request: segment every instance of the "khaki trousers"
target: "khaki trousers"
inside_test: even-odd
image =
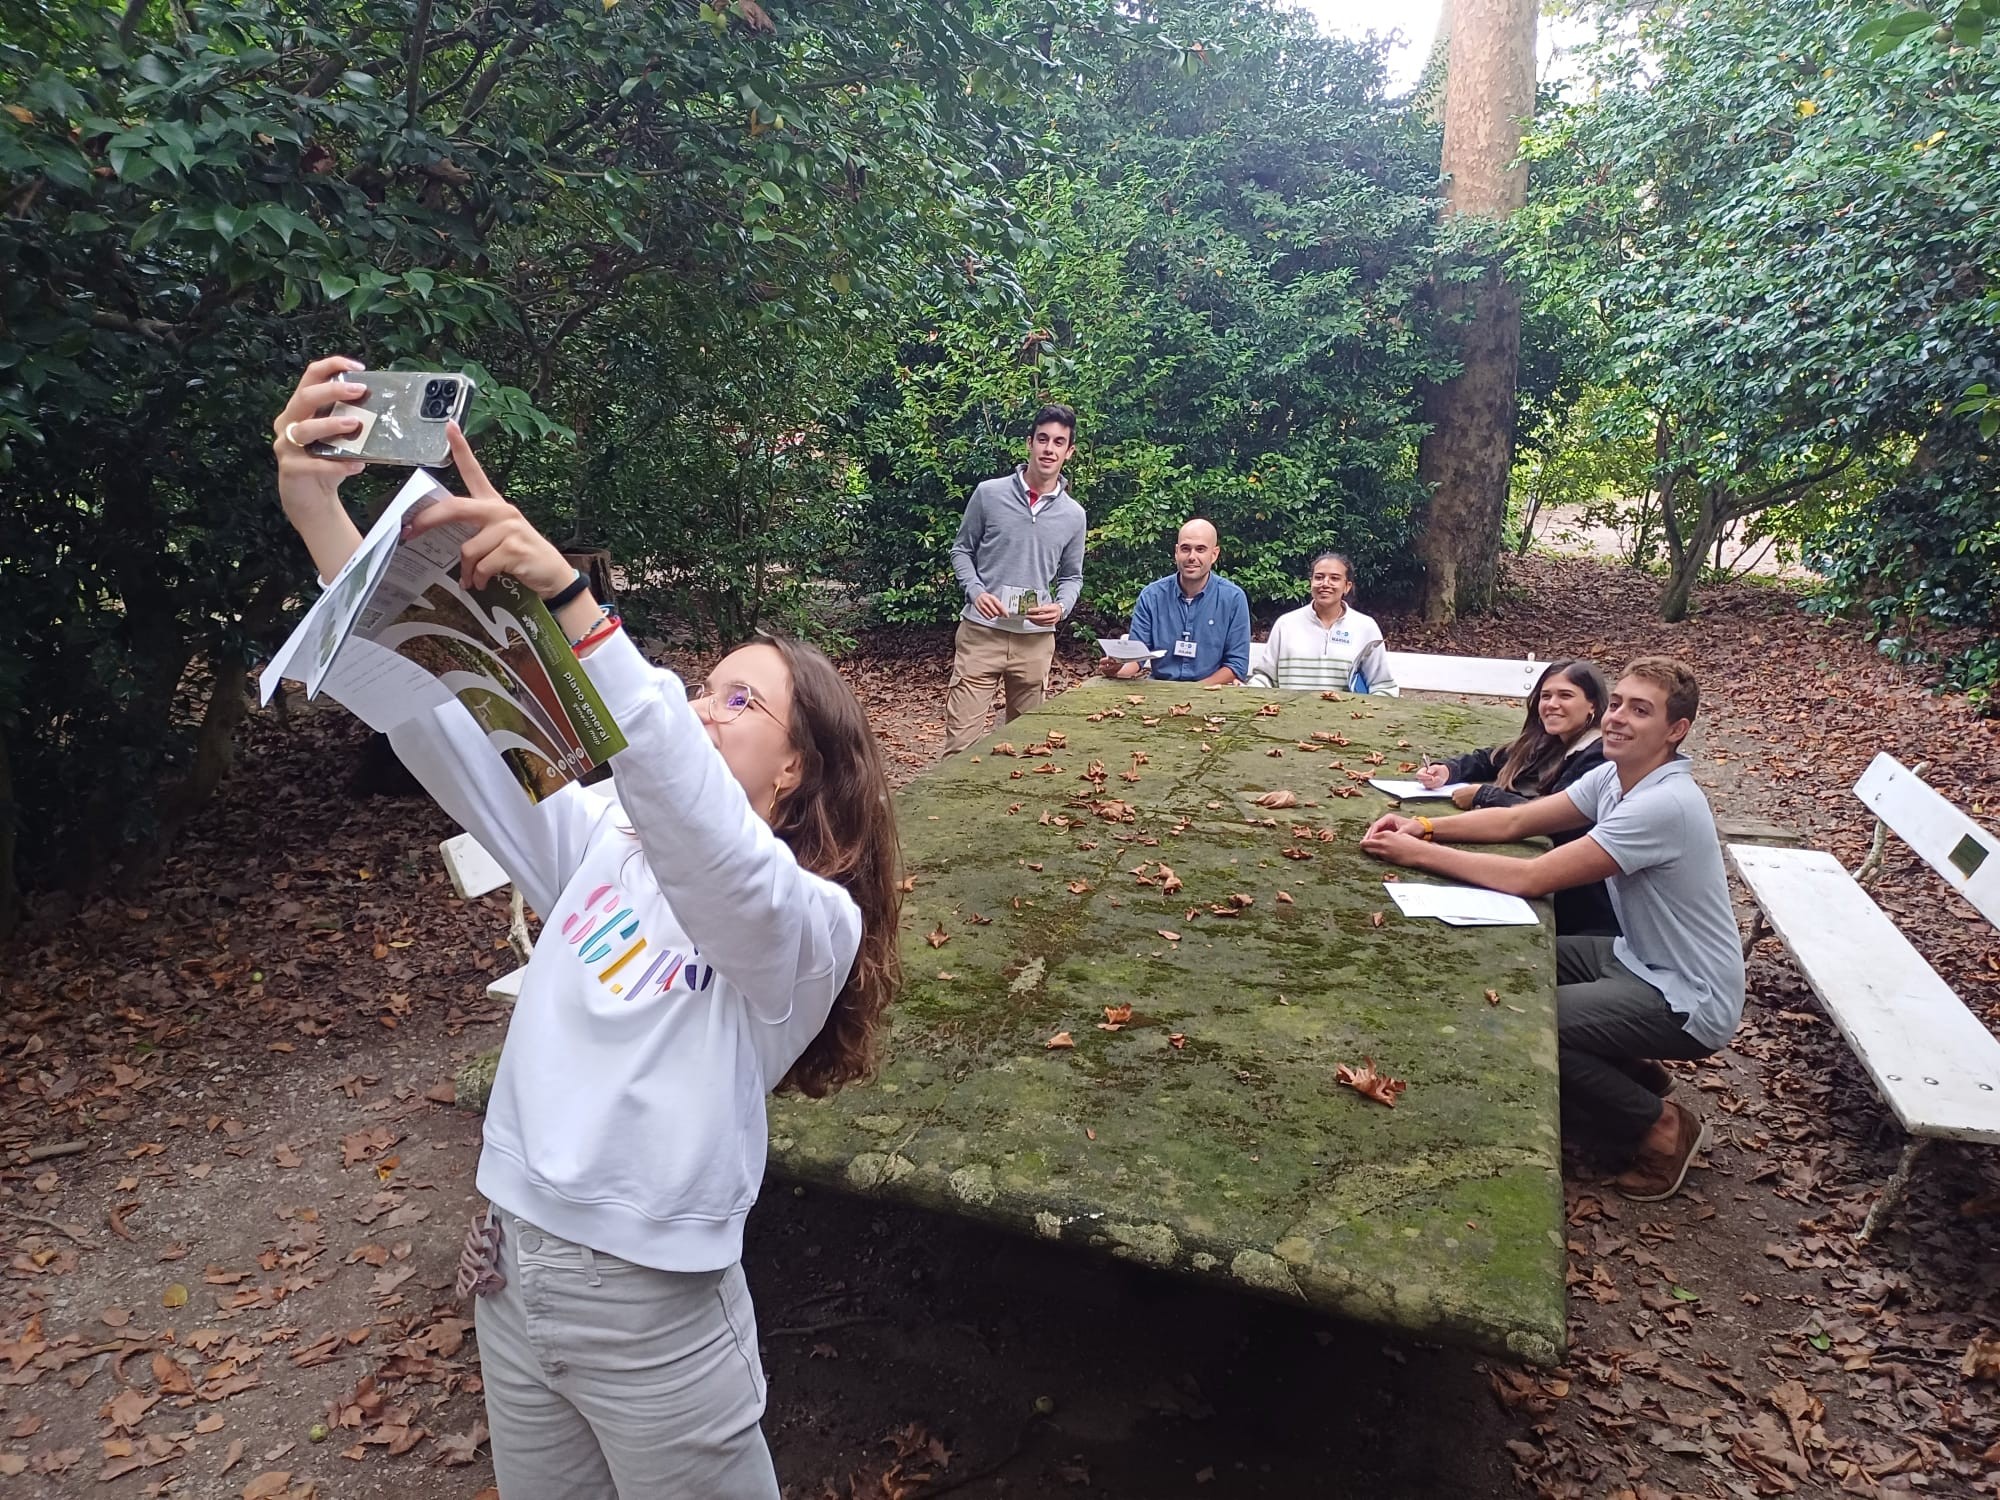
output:
[[[956,632],[954,661],[945,708],[946,732],[945,757],[962,752],[980,739],[986,731],[985,720],[997,690],[1004,687],[1004,706],[998,723],[1002,724],[1042,704],[1055,646],[1054,631],[1021,632],[976,625],[961,619]]]

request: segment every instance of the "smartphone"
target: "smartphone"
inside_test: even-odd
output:
[[[341,377],[348,382],[364,384],[368,393],[357,402],[338,402],[324,415],[359,416],[363,426],[354,434],[310,445],[309,451],[321,457],[358,458],[366,462],[406,466],[436,466],[448,463],[450,457],[445,428],[448,421],[462,422],[476,385],[470,376],[455,373],[364,370]]]

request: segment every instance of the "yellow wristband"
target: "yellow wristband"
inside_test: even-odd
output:
[[[1426,841],[1434,841],[1434,825],[1429,818],[1419,815],[1414,818],[1421,830],[1420,837]]]

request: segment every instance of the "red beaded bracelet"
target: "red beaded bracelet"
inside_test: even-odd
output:
[[[573,644],[573,650],[580,656],[586,649],[603,640],[622,627],[622,618],[616,613],[608,615],[596,626],[583,637]]]

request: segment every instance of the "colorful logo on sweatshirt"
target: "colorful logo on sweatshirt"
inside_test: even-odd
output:
[[[706,991],[714,981],[714,966],[699,963],[699,948],[668,948],[652,953],[648,962],[649,940],[641,934],[633,905],[614,884],[599,885],[577,910],[562,921],[559,931],[612,994],[635,1000],[678,987],[690,991]]]

